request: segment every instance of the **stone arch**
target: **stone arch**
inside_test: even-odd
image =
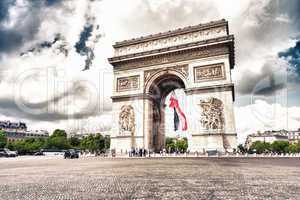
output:
[[[144,93],[149,95],[151,86],[153,86],[158,79],[168,76],[172,76],[176,77],[181,80],[184,84],[184,88],[188,87],[187,86],[187,75],[182,72],[178,70],[172,69],[161,69],[163,70],[158,70],[158,71],[153,73],[149,78],[145,79],[144,88]]]
[[[165,69],[153,72],[148,78],[145,83],[144,89],[144,93],[150,98],[147,99],[151,102],[150,105],[150,112],[151,117],[149,117],[150,121],[151,121],[150,125],[151,127],[149,131],[149,137],[151,149],[157,152],[161,150],[165,147],[165,135],[166,137],[165,128],[165,107],[167,106],[165,101],[168,94],[173,90],[181,88],[185,89],[187,85],[186,77],[184,73],[178,70],[174,69]]]

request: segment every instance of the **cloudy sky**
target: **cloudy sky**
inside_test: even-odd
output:
[[[259,130],[280,129],[284,128],[292,130],[300,127],[300,103],[299,98],[300,86],[300,1],[294,0],[247,0],[239,1],[229,0],[223,1],[213,0],[209,1],[201,0],[94,0],[0,0],[0,120],[26,121],[30,129],[47,129],[51,131],[55,128],[64,128],[70,131],[99,131],[109,130],[111,119],[112,67],[106,60],[113,55],[112,44],[117,41],[191,25],[217,20],[224,18],[229,21],[230,31],[236,37],[236,66],[232,73],[236,88],[235,115],[239,141],[243,140],[247,134]]]

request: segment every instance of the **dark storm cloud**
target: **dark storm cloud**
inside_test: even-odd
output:
[[[45,0],[46,5],[48,6],[52,6],[58,4],[62,2],[62,0]]]
[[[0,54],[4,52],[9,52],[20,46],[23,42],[24,41],[24,37],[21,33],[14,31],[16,30],[8,29],[1,29],[0,27]]]
[[[20,53],[20,56],[26,55],[27,53],[32,52],[38,52],[38,53],[42,52],[43,49],[48,49],[52,47],[58,42],[61,41],[65,42],[65,38],[60,35],[62,34],[57,34],[53,37],[55,38],[51,41],[45,41],[37,44],[32,48],[24,52]],[[68,56],[69,51],[66,47],[66,44],[62,43],[60,43],[60,44],[56,46],[57,47],[53,49],[56,50],[54,51],[59,50],[59,52],[65,54],[63,55]]]
[[[300,11],[299,13],[300,7],[300,1],[298,0],[287,0],[289,1],[275,0],[277,1],[273,2],[273,6],[275,6],[277,7],[273,9],[276,9],[281,13],[288,15],[290,20],[292,21],[292,24],[298,31],[300,27]]]
[[[26,41],[34,39],[35,35],[38,31],[41,23],[40,12],[40,8],[39,4],[35,3],[31,3],[29,4],[30,10],[29,8],[30,12],[28,12],[19,17],[15,23],[16,24],[12,27],[7,28],[2,24],[0,24],[0,54],[3,53],[8,53],[19,49]],[[32,1],[35,2],[37,1]]]
[[[297,41],[295,46],[288,49],[288,50],[278,53],[279,57],[287,59],[288,61],[294,69],[294,70],[297,74],[297,81],[300,81],[300,41]]]
[[[241,81],[237,84],[237,89],[239,93],[239,94],[244,95],[250,94],[255,95],[263,95],[268,96],[273,94],[277,91],[285,88],[287,84],[287,77],[288,73],[284,71],[284,69],[279,70],[278,63],[274,62],[267,62],[259,73],[257,73],[250,71],[245,71],[242,75]]]
[[[18,18],[13,27],[5,27],[3,23],[4,20],[10,20],[8,10],[13,6],[15,6],[16,0],[1,0],[0,3],[0,57],[2,53],[9,53],[15,51],[19,51],[20,49],[25,43],[34,39],[36,34],[39,30],[42,21],[43,15],[42,11],[45,6],[52,6],[57,5],[63,1],[59,0],[42,0],[44,1],[36,0],[28,0],[28,11],[24,14]]]
[[[81,33],[78,41],[75,45],[76,52],[83,56],[86,56],[85,63],[83,70],[88,70],[92,64],[93,61],[95,57],[94,51],[94,47],[97,42],[102,35],[100,33],[96,33],[99,31],[100,26],[96,23],[96,19],[94,15],[93,15],[91,11],[92,5],[88,3],[87,9],[85,13],[85,20],[86,22]],[[95,39],[94,37],[91,41],[90,39],[93,33],[96,34]],[[89,47],[87,44],[88,40],[90,42]],[[89,3],[93,2],[93,0],[90,0]]]
[[[89,116],[93,116],[99,114],[96,109],[90,109],[86,110],[83,112],[79,112],[72,115],[70,115],[56,111],[49,111],[48,112],[47,107],[39,107],[36,105],[31,106],[31,109],[39,109],[37,108],[43,109],[42,112],[37,113],[33,113],[25,111],[24,110],[19,108],[14,99],[0,99],[0,113],[6,116],[18,118],[23,118],[30,119],[34,121],[56,121],[72,119],[81,119]]]
[[[91,35],[93,31],[93,25],[91,24],[87,24],[84,28],[82,32],[80,33],[80,37],[78,42],[75,45],[76,52],[77,52],[83,55],[86,55],[88,51],[88,47],[86,46],[86,42],[89,38]]]
[[[240,34],[236,34],[237,48],[236,54],[237,64],[242,63],[250,58],[252,54],[256,56],[258,51],[268,51],[268,49],[272,49],[274,44],[290,39],[296,38],[300,32],[300,22],[299,17],[300,1],[296,0],[292,0],[290,1],[272,1],[265,7],[263,15],[256,16],[257,25],[250,29],[242,30]],[[242,73],[237,83],[237,92],[242,95],[263,95],[268,96],[274,94],[274,92],[287,88],[288,82],[293,82],[295,79],[293,75],[288,72],[291,69],[286,65],[282,70],[279,63],[266,61],[261,70],[256,73],[246,69]],[[284,58],[293,57],[289,62],[296,67],[296,70],[299,74],[299,55],[297,59],[297,53],[299,53],[299,44],[294,47],[284,52],[278,53],[278,58]],[[252,13],[250,6],[247,11],[242,15],[245,19]],[[242,65],[245,67],[252,67],[250,66]]]
[[[95,102],[92,102],[85,107],[81,108],[80,111],[73,114],[65,114],[68,112],[63,112],[56,110],[53,111],[48,108],[58,106],[58,102],[64,102],[63,105],[67,105],[71,101],[73,106],[77,97],[84,96],[90,89],[81,81],[75,81],[72,86],[67,91],[60,94],[48,100],[36,103],[30,103],[22,101],[22,105],[23,105],[28,109],[23,109],[23,108],[19,106],[18,100],[13,98],[0,98],[0,113],[6,116],[19,118],[23,118],[30,119],[36,121],[56,121],[72,119],[83,119],[90,116],[96,116],[103,113],[111,110],[110,104],[104,104],[104,107],[101,107],[99,99]],[[27,110],[39,111],[38,113],[34,113]]]
[[[86,45],[86,43],[91,36],[94,29],[94,28],[93,24],[86,24],[82,32],[81,32],[79,40],[75,45],[76,52],[80,53],[80,55],[82,55],[86,56],[85,65],[85,66],[83,70],[88,70],[90,67],[94,58],[94,53],[92,49]]]

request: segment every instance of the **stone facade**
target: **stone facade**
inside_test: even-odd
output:
[[[189,104],[186,111],[188,124],[188,134],[192,135],[188,142],[190,151],[201,151],[209,149],[217,149],[222,152],[231,150],[236,147],[236,136],[233,107],[234,95],[234,88],[231,78],[231,71],[234,67],[234,36],[229,34],[227,21],[222,20],[208,23],[135,39],[119,42],[114,45],[116,55],[108,60],[114,68],[113,115],[114,121],[111,138],[111,148],[117,151],[127,151],[134,147],[139,147],[149,149],[156,149],[163,148],[165,140],[164,121],[164,109],[157,106],[173,88],[184,88]],[[168,87],[162,86],[162,82],[170,82]],[[133,116],[134,120],[128,119]]]

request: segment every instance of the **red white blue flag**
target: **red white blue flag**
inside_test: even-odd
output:
[[[174,91],[172,91],[170,99],[170,102],[169,107],[174,109],[174,130],[177,131],[180,123],[180,124],[182,131],[186,131],[187,129],[187,122],[185,114],[184,114],[179,105],[178,100],[176,96]]]

